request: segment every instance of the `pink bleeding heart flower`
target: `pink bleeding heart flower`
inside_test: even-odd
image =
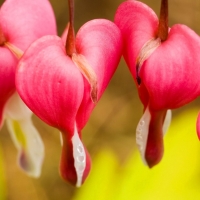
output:
[[[67,28],[63,37],[67,38],[67,44],[62,39],[56,36],[45,36],[34,42],[24,54],[18,66],[16,76],[16,83],[17,89],[22,99],[35,114],[48,124],[58,129],[62,135],[62,150],[60,166],[60,172],[62,177],[74,185],[81,186],[87,177],[91,167],[91,163],[89,155],[81,140],[81,131],[88,120],[93,108],[103,93],[116,69],[120,59],[122,51],[121,32],[115,24],[107,20],[101,19],[89,21],[81,27],[77,34],[76,39],[74,35],[72,17],[70,20],[69,31]]]
[[[15,71],[19,60],[23,53],[33,41],[40,37],[48,34],[56,35],[56,26],[54,14],[51,6],[48,0],[6,0],[1,7],[0,14],[0,96],[0,126],[3,126],[4,117],[7,122],[8,128],[15,145],[19,151],[18,160],[20,166],[28,175],[36,177],[40,176],[41,167],[44,155],[44,147],[40,137],[37,131],[34,127],[31,121],[31,112],[21,100],[15,90]]]
[[[199,51],[200,47],[200,40],[198,35],[185,25],[178,24],[174,25],[169,29],[167,20],[168,16],[168,4],[167,0],[162,0],[160,18],[159,20],[153,10],[143,3],[133,0],[129,0],[122,3],[117,10],[115,18],[115,22],[122,32],[124,45],[123,55],[137,86],[138,92],[141,100],[144,106],[144,114],[139,123],[136,132],[136,140],[143,160],[151,167],[158,163],[161,159],[163,154],[163,134],[169,124],[170,112],[168,109],[174,109],[182,106],[192,101],[199,95],[200,91],[199,77],[200,71],[199,67],[200,63]]]

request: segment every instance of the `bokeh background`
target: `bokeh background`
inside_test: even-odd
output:
[[[18,167],[16,163],[17,152],[11,140],[6,126],[3,127],[0,133],[0,200],[25,200],[29,199],[38,200],[79,200],[100,199],[109,200],[168,199],[200,199],[200,144],[197,138],[195,130],[195,122],[200,102],[198,99],[182,108],[173,111],[173,121],[165,140],[165,154],[162,162],[157,166],[151,170],[143,165],[136,148],[135,139],[135,130],[138,122],[142,114],[142,106],[137,95],[136,88],[124,60],[122,59],[117,70],[106,91],[92,114],[88,124],[83,131],[83,140],[91,155],[93,162],[93,167],[90,176],[82,188],[78,189],[65,182],[60,178],[58,170],[61,148],[59,134],[57,130],[50,127],[45,124],[34,115],[33,120],[42,137],[45,144],[46,154],[41,177],[37,179],[27,177]],[[92,19],[97,18],[105,18],[113,21],[115,12],[122,0],[87,0],[81,1],[75,0],[75,30],[77,31],[83,24]],[[200,35],[200,0],[169,0],[169,24],[182,23],[187,25]],[[68,21],[68,0],[50,0],[55,13],[58,29],[58,33],[60,36]],[[159,15],[160,0],[142,0],[148,5]],[[4,0],[0,0],[1,6]]]

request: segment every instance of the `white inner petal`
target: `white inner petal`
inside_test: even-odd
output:
[[[163,135],[165,135],[171,123],[172,114],[171,110],[167,110],[167,111],[163,125]]]
[[[145,158],[145,154],[147,142],[149,131],[149,126],[151,118],[151,115],[149,111],[149,107],[147,105],[147,107],[137,126],[136,131],[136,143],[140,152],[142,159],[145,165],[147,165]],[[163,137],[167,131],[169,127],[170,126],[172,113],[171,110],[167,110],[167,111],[163,125]]]
[[[18,150],[18,159],[19,165],[23,171],[24,171],[29,175],[33,177],[39,177],[41,173],[41,169],[44,157],[44,146],[41,138],[38,132],[34,126],[31,120],[31,117],[32,113],[22,101],[16,92],[9,100],[6,105],[5,112],[5,116],[8,128],[9,131],[12,139],[15,145]]]
[[[149,132],[149,125],[151,118],[151,114],[150,114],[148,106],[147,107],[137,126],[136,131],[136,143],[140,152],[142,159],[145,165],[147,165],[145,158],[145,153],[147,142],[147,140]]]
[[[26,106],[19,96],[17,92],[15,92],[8,100],[5,106],[5,112],[6,118],[11,118],[17,120],[26,119],[27,117],[31,117],[32,113],[30,109]]]
[[[79,137],[77,130],[76,124],[75,123],[75,128],[73,137],[72,138],[73,151],[74,163],[75,168],[77,176],[77,181],[76,186],[79,187],[82,185],[82,180],[83,174],[85,170],[86,166],[86,155],[84,147]]]

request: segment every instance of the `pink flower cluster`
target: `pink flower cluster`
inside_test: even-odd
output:
[[[38,165],[38,151],[33,156],[27,149],[29,144],[34,150],[38,147],[31,144],[30,133],[28,137],[23,128],[28,122],[21,123],[22,118],[19,110],[13,108],[16,102],[14,98],[10,104],[10,99],[17,96],[26,109],[29,109],[47,124],[58,129],[62,138],[62,150],[60,166],[60,173],[63,178],[78,187],[82,185],[89,173],[91,165],[90,155],[81,141],[81,132],[85,126],[93,110],[109,83],[123,55],[137,87],[139,96],[144,107],[144,113],[136,129],[136,141],[143,160],[149,167],[153,167],[161,160],[163,153],[163,136],[170,124],[171,114],[170,110],[178,108],[192,101],[200,95],[200,59],[199,55],[200,45],[200,38],[195,32],[185,25],[177,24],[169,28],[167,22],[168,0],[162,0],[160,18],[157,17],[153,10],[142,2],[133,0],[124,1],[117,9],[114,22],[104,19],[94,19],[83,25],[75,35],[73,27],[73,4],[70,5],[70,21],[61,37],[57,36],[55,18],[49,0],[6,0],[1,7],[0,16],[0,124],[3,124],[4,119],[11,119],[11,127],[17,146],[21,152],[19,162],[21,167],[28,172],[36,170],[41,166],[42,158]],[[15,137],[17,131],[21,132],[24,138],[24,143]],[[197,131],[200,136],[200,114],[197,123]],[[27,115],[23,115],[25,121]]]

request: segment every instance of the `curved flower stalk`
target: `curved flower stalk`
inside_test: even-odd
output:
[[[37,0],[33,1],[29,0],[6,0],[1,7],[0,14],[0,97],[0,126],[2,126],[4,119],[6,119],[10,134],[19,152],[18,158],[20,167],[29,175],[35,177],[39,177],[44,155],[44,147],[38,133],[31,122],[31,117],[32,113],[30,111],[17,95],[15,89],[15,71],[19,60],[28,46],[39,37],[49,34],[56,35],[56,26],[54,14],[48,0]]]
[[[106,88],[110,80],[116,69],[120,59],[122,50],[121,33],[117,26],[113,23],[107,20],[102,19],[94,20],[88,22],[82,26],[75,37],[73,27],[72,6],[70,11],[71,13],[70,24],[63,37],[67,37],[66,45],[61,38],[54,36],[45,36],[34,42],[24,54],[18,66],[16,76],[16,83],[17,89],[22,99],[35,114],[48,124],[58,129],[62,135],[62,150],[60,166],[60,172],[62,177],[74,185],[81,186],[87,177],[90,170],[91,163],[89,155],[81,140],[81,131],[87,122],[92,111],[103,92]]]
[[[138,92],[141,100],[144,106],[144,114],[137,127],[137,143],[144,161],[151,167],[158,163],[161,159],[163,154],[163,126],[167,126],[164,122],[168,115],[166,115],[168,109],[174,109],[182,106],[192,101],[199,95],[200,91],[199,77],[200,71],[200,57],[198,56],[200,47],[200,40],[198,35],[185,25],[177,24],[168,29],[168,4],[167,0],[162,0],[161,7],[160,18],[158,19],[155,13],[146,5],[138,1],[132,0],[128,0],[121,4],[117,10],[115,18],[115,22],[121,30],[123,35],[124,47],[123,55],[137,86]]]

